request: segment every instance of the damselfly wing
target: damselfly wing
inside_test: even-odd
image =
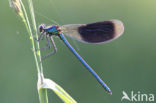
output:
[[[108,20],[110,21],[105,21],[92,23],[88,24],[69,24],[61,26],[61,29],[64,34],[72,38],[82,42],[89,43],[105,43],[113,40],[119,37],[124,31],[124,26],[122,22],[118,20]]]

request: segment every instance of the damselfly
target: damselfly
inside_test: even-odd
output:
[[[58,36],[60,39],[68,48],[77,58],[84,66],[97,80],[108,93],[112,94],[111,90],[109,88],[102,80],[97,74],[85,61],[75,50],[69,43],[65,37],[64,34],[72,38],[81,42],[88,43],[99,44],[108,42],[113,40],[119,37],[124,31],[124,27],[122,22],[118,20],[108,20],[110,21],[105,21],[92,23],[88,24],[69,24],[60,26],[58,25],[46,26],[43,24],[39,26],[39,30],[41,34],[38,39],[38,41],[42,39],[44,35],[46,36],[46,40],[48,45],[40,50],[49,48],[50,49],[53,45],[54,50],[42,58],[43,59],[47,57],[56,53],[57,49],[55,43],[53,39],[53,36]]]

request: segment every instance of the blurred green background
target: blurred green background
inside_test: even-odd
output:
[[[60,25],[67,24],[88,23],[112,19],[118,19],[124,22],[125,28],[124,34],[118,39],[110,43],[99,45],[93,45],[76,42],[76,46],[70,38],[69,42],[73,43],[73,47],[79,48],[78,52],[109,86],[114,94],[111,96],[106,93],[102,87],[80,63],[58,38],[55,39],[58,50],[57,54],[43,61],[45,76],[52,79],[61,86],[79,103],[120,103],[123,89],[129,96],[132,90],[137,93],[139,91],[147,94],[151,93],[156,95],[156,45],[156,9],[156,0],[33,0],[34,4],[34,8],[36,13],[37,25],[44,23],[48,25],[54,24],[42,16],[43,15],[48,18],[56,20]],[[23,23],[20,19],[9,6],[8,0],[1,0],[0,5],[0,55],[0,103],[39,103],[36,84],[37,82],[37,72],[29,38]],[[49,103],[63,103],[53,92],[49,91],[48,90],[49,98]],[[126,99],[122,103],[130,103]]]

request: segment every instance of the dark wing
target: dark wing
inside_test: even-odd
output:
[[[119,37],[124,31],[124,27],[122,22],[118,20],[108,20],[110,21],[105,21],[92,23],[88,24],[70,24],[61,26],[63,31],[66,35],[82,42],[91,43],[104,43],[115,39]]]

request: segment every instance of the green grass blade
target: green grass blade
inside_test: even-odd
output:
[[[49,89],[53,91],[64,103],[77,103],[65,90],[53,81],[49,79],[44,79],[42,85],[39,81],[38,84],[38,91],[42,90],[44,88],[45,89]]]

